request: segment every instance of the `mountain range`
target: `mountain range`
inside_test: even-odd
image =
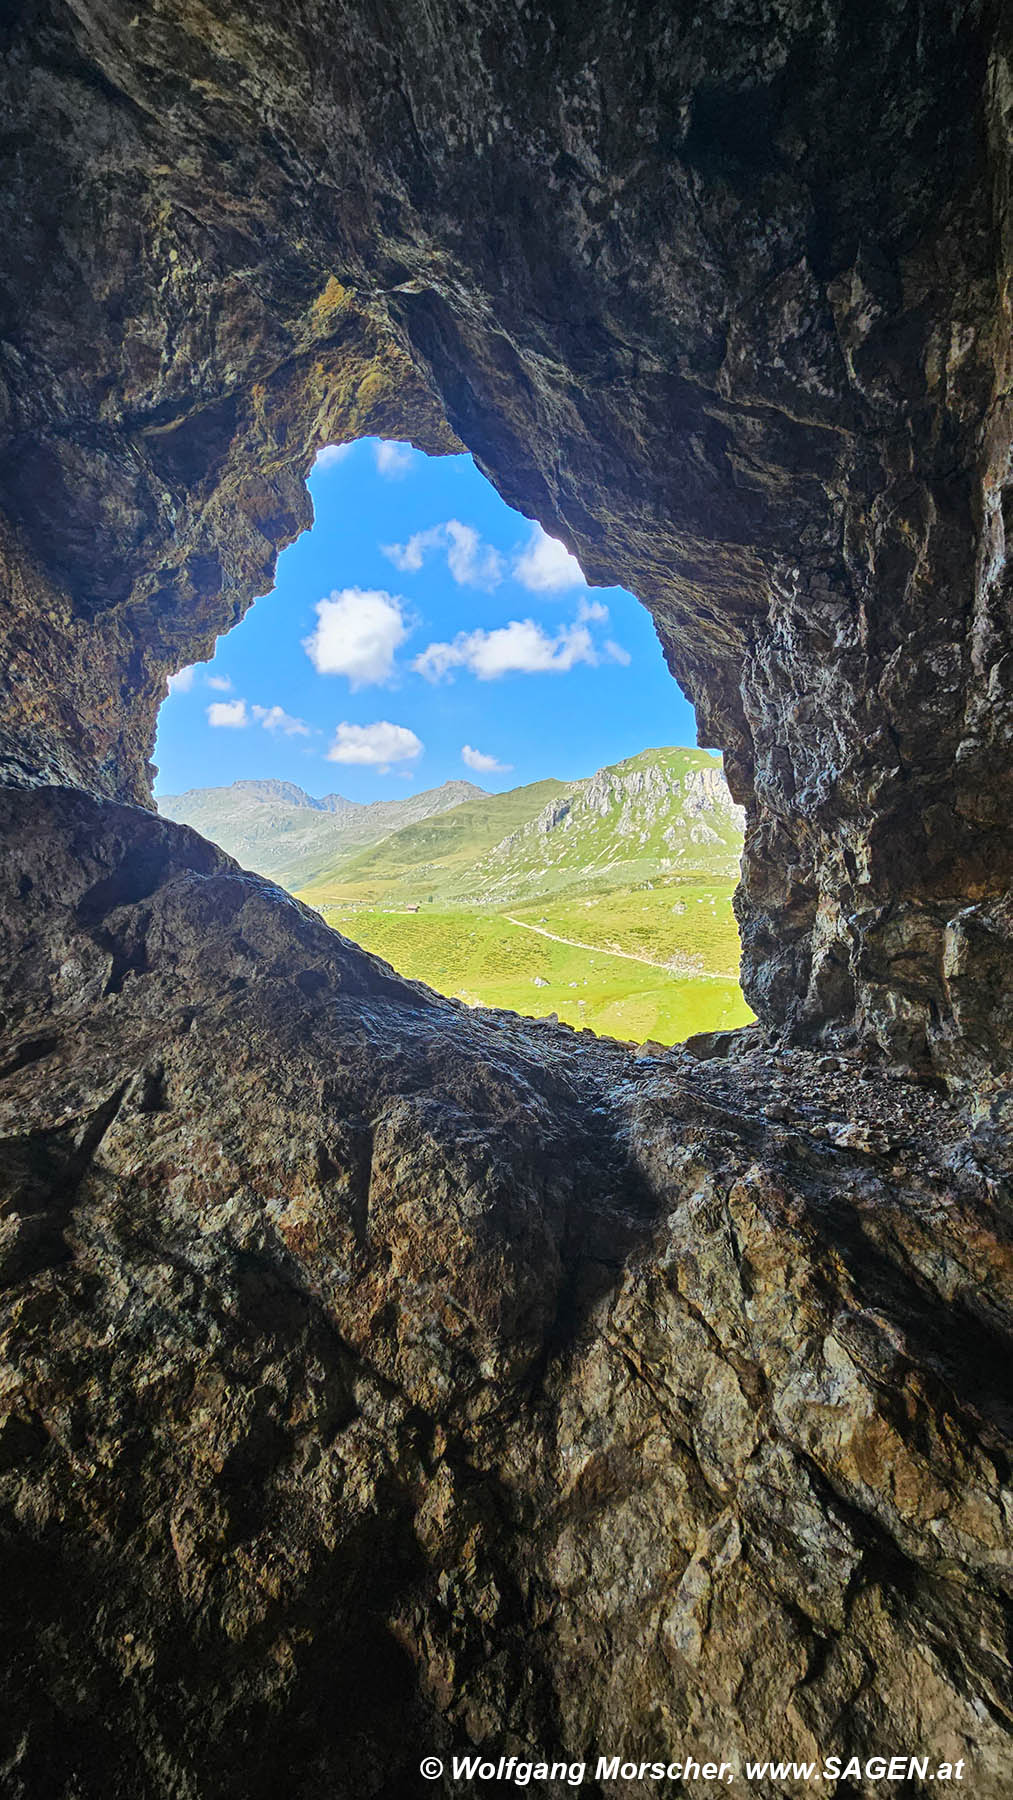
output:
[[[570,783],[549,779],[492,795],[463,780],[397,800],[360,806],[334,793],[317,801],[290,782],[245,780],[224,788],[198,789],[159,801],[163,814],[195,827],[245,864],[297,891],[313,905],[408,906],[433,903],[496,910],[530,897],[633,886],[654,880],[681,879],[724,881],[735,878],[742,844],[742,814],[731,798],[719,762],[706,751],[662,746]]]
[[[438,787],[398,799],[362,805],[335,793],[316,799],[294,783],[272,779],[250,779],[220,787],[198,788],[159,798],[158,809],[163,816],[191,826],[242,863],[291,889],[311,880],[352,848],[372,843],[399,830],[485,794],[469,781],[449,781]]]

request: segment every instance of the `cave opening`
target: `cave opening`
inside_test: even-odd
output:
[[[212,659],[174,674],[158,721],[156,794],[161,812],[200,830],[245,865],[282,883],[348,936],[381,955],[401,972],[473,1005],[502,1007],[635,1041],[677,1042],[696,1031],[733,1028],[751,1018],[738,981],[739,940],[732,906],[743,828],[715,752],[696,749],[693,708],[667,669],[650,614],[625,589],[591,586],[565,546],[507,504],[468,455],[428,456],[404,442],[375,437],[324,447],[309,476],[315,523],[280,556],[274,587],[217,646]]]

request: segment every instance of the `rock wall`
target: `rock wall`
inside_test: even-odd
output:
[[[423,1748],[646,1753],[680,1744],[725,1758],[907,1752],[965,1764],[984,1800],[1009,1786],[1010,1187],[1010,629],[1004,534],[1008,465],[1008,22],[998,6],[903,3],[716,7],[234,0],[36,0],[4,16],[1,386],[4,575],[0,1165],[0,1592],[7,1657],[0,1768],[18,1800],[404,1795]],[[303,476],[319,443],[379,431],[439,453],[467,446],[507,497],[578,551],[589,577],[639,594],[749,817],[740,904],[748,991],[766,1026],[729,1059],[645,1058],[532,1022],[469,1013],[404,982],[149,805],[148,757],[166,672],[201,655],[270,581],[276,553],[309,519]],[[839,1795],[939,1791],[858,1776]]]
[[[969,1120],[953,1102],[852,1059],[793,1052],[700,1063],[687,1050],[647,1059],[548,1024],[469,1010],[403,981],[189,831],[147,813],[52,789],[5,795],[0,1007],[19,1021],[0,1071],[0,1369],[0,1592],[5,1644],[0,1765],[11,1800],[271,1799],[285,1789],[311,1800],[497,1791],[481,1781],[424,1786],[419,1758],[472,1750],[589,1761],[588,1794],[635,1800],[642,1783],[593,1780],[598,1755],[728,1760],[913,1755],[964,1765],[974,1800],[1003,1800],[1009,1769],[1011,1157],[1000,1111]],[[827,1795],[933,1794],[932,1784],[824,1782]],[[804,1790],[775,1778],[736,1790],[767,1799]]]

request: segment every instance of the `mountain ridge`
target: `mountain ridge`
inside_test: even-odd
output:
[[[270,778],[254,778],[216,787],[194,788],[157,799],[160,815],[191,826],[245,865],[289,888],[309,880],[344,851],[374,842],[396,830],[459,805],[486,792],[469,781],[456,780],[398,799],[359,803],[333,793],[318,799],[294,783]]]
[[[738,986],[739,938],[731,902],[743,839],[743,821],[715,757],[695,749],[661,746],[571,782],[547,781],[472,801],[344,856],[297,895],[344,935],[379,955],[402,973],[471,1006],[546,1016],[632,1041],[675,1042],[692,1032],[731,1029],[752,1017]]]
[[[438,903],[494,909],[531,897],[594,885],[622,886],[690,874],[709,880],[735,879],[741,853],[744,816],[731,797],[719,761],[703,750],[664,746],[652,748],[569,783],[551,780],[477,799],[345,854],[299,892],[311,904],[357,901],[365,905]]]
[[[730,795],[720,762],[705,752],[675,746],[650,748],[572,784],[538,816],[498,845],[475,873],[487,878],[483,902],[496,904],[542,882],[552,889],[589,881],[634,882],[691,870],[724,877],[737,874],[745,816]]]
[[[467,781],[449,781],[405,798],[360,804],[333,793],[318,800],[293,783],[265,777],[163,797],[157,804],[164,815],[190,825],[248,866],[296,891],[312,905],[339,899],[369,905],[425,903],[436,897],[443,904],[500,908],[527,898],[592,886],[620,886],[690,874],[709,879],[734,879],[741,853],[743,816],[730,795],[719,760],[704,750],[660,745],[568,782],[550,778],[492,794]]]

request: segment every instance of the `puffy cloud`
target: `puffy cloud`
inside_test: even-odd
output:
[[[577,617],[579,622],[594,622],[603,623],[609,620],[609,608],[600,602],[581,599],[578,604]]]
[[[578,602],[577,617],[578,623],[593,623],[606,624],[610,617],[608,607],[600,601],[583,599]],[[604,641],[601,653],[605,660],[628,667],[631,662],[630,654],[611,637]]]
[[[245,698],[232,701],[211,703],[206,710],[208,721],[212,727],[238,729],[247,727],[252,721],[256,721],[269,731],[280,731],[288,735],[310,735],[310,727],[303,721],[288,714],[278,705],[267,707],[253,703],[248,710]]]
[[[382,440],[375,445],[375,456],[377,471],[386,479],[399,479],[408,474],[414,465],[415,457],[411,447],[394,441]]]
[[[533,527],[527,548],[516,558],[513,567],[513,575],[518,582],[532,592],[558,592],[584,585],[584,577],[577,561],[558,541],[548,536],[536,522]]]
[[[382,773],[395,763],[414,760],[422,753],[424,746],[415,733],[408,728],[385,721],[378,721],[365,726],[344,722],[337,726],[334,740],[327,753],[327,760],[335,762],[379,767]]]
[[[330,444],[323,447],[318,451],[313,466],[313,472],[326,469],[335,465],[342,461],[350,454],[354,447],[353,441],[348,443]]]
[[[511,770],[513,765],[500,762],[493,756],[486,754],[466,743],[462,748],[461,753],[462,759],[469,768],[481,772],[507,772]]]
[[[438,681],[456,667],[466,667],[481,680],[492,680],[509,673],[562,673],[579,663],[597,664],[598,656],[587,627],[579,623],[564,627],[550,637],[537,622],[529,620],[512,621],[504,627],[488,631],[482,629],[459,633],[452,642],[434,642],[414,660],[411,667],[431,682]]]
[[[215,690],[225,692],[230,691],[232,684],[230,677],[219,675],[209,675],[206,679],[209,687]]]
[[[457,584],[492,589],[502,581],[504,573],[504,558],[491,545],[485,544],[476,528],[451,519],[412,535],[405,544],[381,545],[382,551],[402,573],[414,573],[420,570],[427,554],[434,549],[445,549],[450,572]]]
[[[442,527],[438,526],[414,534],[403,544],[393,543],[380,546],[382,554],[389,559],[400,573],[417,573],[422,567],[427,551],[441,541]]]
[[[504,564],[502,556],[491,545],[484,545],[477,530],[456,520],[446,521],[445,529],[449,542],[447,561],[451,574],[459,584],[493,589],[503,578]]]
[[[387,681],[393,672],[396,651],[411,629],[398,598],[384,591],[349,588],[331,594],[316,604],[317,624],[312,634],[302,643],[319,674],[346,675],[353,690]]]
[[[168,690],[170,694],[189,692],[192,687],[196,671],[196,665],[190,665],[181,669],[168,678]]]
[[[216,702],[209,705],[206,710],[209,724],[213,727],[240,728],[247,726],[249,722],[245,699],[238,699],[232,702]]]
[[[251,708],[253,717],[267,730],[272,732],[279,731],[286,735],[295,735],[306,736],[310,735],[310,727],[302,720],[287,714],[278,704],[268,708],[254,704]]]

